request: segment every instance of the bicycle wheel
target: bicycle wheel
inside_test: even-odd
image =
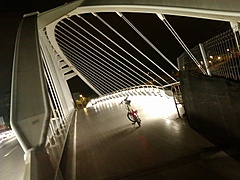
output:
[[[127,118],[132,122],[136,122],[134,120],[134,118],[131,113],[128,112],[127,114]]]
[[[141,125],[141,120],[138,116],[137,118],[137,123],[140,128]]]

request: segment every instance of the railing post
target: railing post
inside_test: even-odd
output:
[[[204,47],[202,43],[199,44],[199,45],[201,53],[203,58],[204,64],[206,68],[207,72],[208,75],[211,76],[211,73],[209,69],[209,65],[205,51]]]
[[[237,36],[237,31],[239,34],[239,28],[240,30],[239,26],[240,26],[238,22],[239,21],[230,21],[230,24],[234,34],[235,41],[237,45],[237,47],[240,53],[240,47]]]

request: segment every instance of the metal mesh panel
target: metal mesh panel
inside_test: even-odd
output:
[[[181,71],[186,70],[192,70],[196,71],[200,73],[202,73],[199,68],[189,55],[185,52],[178,58],[179,60],[179,66],[181,67],[179,67]],[[195,46],[194,48],[190,49],[190,50],[199,63],[199,64],[203,65],[203,62],[202,57],[199,46]],[[206,68],[202,66],[205,70]]]
[[[219,76],[232,79],[239,80],[240,80],[240,74],[239,70],[240,64],[240,58],[239,41],[240,37],[239,32],[234,29],[231,29],[221,34],[214,37],[203,43],[204,48],[206,55],[206,60],[209,66],[209,69],[211,73],[211,75],[215,76]],[[198,71],[199,73],[199,69],[198,67],[187,54],[188,53],[184,53],[178,58],[179,62],[179,67],[181,71],[188,70]],[[206,67],[204,65],[203,60],[199,46],[197,46],[193,48],[192,47],[191,51],[198,61],[203,67],[206,71]]]
[[[210,72],[211,70],[212,75],[221,76],[228,78],[239,80],[240,80],[239,68],[240,62],[240,53],[238,45],[239,37],[239,32],[233,33],[235,32],[231,29],[211,39],[204,43],[204,45],[209,64]]]

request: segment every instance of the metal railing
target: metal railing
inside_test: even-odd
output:
[[[199,45],[191,49],[191,51],[195,56],[198,61],[203,67],[207,71],[209,71],[208,75],[214,76],[218,76],[232,79],[236,80],[240,80],[240,51],[239,47],[240,39],[239,31],[235,29],[231,29],[218,35]],[[179,66],[181,71],[188,70],[199,71],[199,69],[187,54],[183,53],[178,59]],[[201,44],[203,48],[201,53]]]
[[[74,112],[74,104],[69,90],[66,81],[62,72],[62,67],[60,61],[62,61],[52,46],[44,29],[40,34],[41,49],[42,49],[41,53],[43,58],[44,64],[44,71],[47,83],[48,89],[48,95],[50,102],[51,111],[51,115],[50,120],[48,126],[46,143],[45,144],[45,148],[49,156],[55,172],[55,179],[61,178],[61,172],[59,169],[60,164],[65,144],[68,132],[72,121],[75,117]]]
[[[188,70],[192,70],[196,71],[200,73],[202,73],[199,68],[196,64],[197,63],[193,62],[191,57],[185,52],[178,58],[178,62],[179,68],[181,71]],[[194,48],[190,49],[190,50],[196,59],[203,68],[203,69],[207,70],[206,69],[204,66],[203,60],[200,50],[199,46],[195,46]]]
[[[66,80],[69,74],[65,75],[63,69],[61,59],[51,45],[44,30],[37,30],[37,23],[38,13],[26,14],[19,26],[14,56],[11,101],[11,105],[10,120],[11,126],[21,146],[24,151],[25,169],[24,175],[25,179],[63,179],[59,168],[69,128],[75,113],[74,103],[68,86]]]
[[[240,65],[240,53],[238,45],[239,37],[239,32],[234,32],[236,31],[231,29],[221,34],[216,36],[204,43],[204,47],[206,52],[207,59],[209,63],[209,71],[210,69],[212,75],[225,77],[237,80],[240,80],[240,75],[239,71]]]
[[[123,89],[107,94],[98,98],[93,99],[88,103],[93,105],[94,104],[112,99],[117,98],[129,96],[156,96],[167,97],[172,95],[171,91],[166,89],[164,89],[164,87],[153,85],[139,85],[141,86],[136,86]]]
[[[180,112],[178,106],[178,105],[182,105],[182,106],[184,105],[183,100],[182,94],[180,86],[180,82],[179,84],[175,84],[171,86],[171,90],[173,95],[174,102],[176,107],[179,118],[181,118]]]

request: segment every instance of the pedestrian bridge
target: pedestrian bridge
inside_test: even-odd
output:
[[[238,24],[240,15],[239,2],[224,1],[212,3],[202,0],[194,3],[170,1],[143,1],[135,0],[130,2],[122,1],[85,1],[79,0],[42,13],[25,14],[19,27],[15,49],[11,99],[11,125],[23,150],[26,164],[25,177],[32,179],[60,179],[66,176],[73,178],[88,178],[91,169],[94,177],[102,179],[111,178],[147,176],[152,173],[161,177],[158,171],[168,167],[201,158],[200,149],[213,146],[189,128],[186,121],[177,118],[182,117],[182,103],[179,85],[181,79],[179,73],[188,70],[192,70],[206,77],[214,76],[231,79],[237,82],[240,80],[239,67],[239,31]],[[221,43],[213,43],[213,40],[203,43],[197,44],[196,48],[190,50],[170,22],[171,16],[190,17],[229,22],[231,29],[228,33],[228,39],[222,44],[222,37],[217,37]],[[89,102],[93,106],[81,111],[77,115],[73,98],[68,85],[69,80],[76,76],[80,77],[99,97]],[[126,121],[123,111],[115,102],[126,96],[130,96],[137,104],[142,105],[139,112],[143,120],[143,127],[137,129]],[[185,53],[177,59],[173,59],[172,52],[162,51],[162,47],[167,43],[160,40],[167,35],[163,33],[169,33],[169,43],[175,40]],[[155,36],[147,33],[149,24],[163,30]],[[160,107],[157,117],[151,117],[153,107]],[[75,143],[76,148],[71,149],[67,144],[77,140],[80,144]],[[199,162],[201,167],[205,166],[202,160],[190,167],[196,170]],[[234,143],[238,141],[238,135],[233,126]],[[153,104],[153,102],[160,103],[149,109],[145,105]],[[66,172],[70,163],[74,172]],[[186,165],[176,170],[180,173],[185,170]],[[189,115],[193,112],[186,102]],[[78,158],[68,162],[68,156]],[[106,158],[111,152],[113,157]],[[76,165],[78,161],[85,162]],[[173,139],[168,142],[165,138]],[[159,151],[163,153],[159,158]],[[135,98],[141,97],[140,101]],[[110,176],[106,175],[111,172]]]

